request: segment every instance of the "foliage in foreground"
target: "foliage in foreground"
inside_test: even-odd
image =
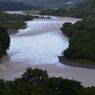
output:
[[[95,87],[91,87],[87,88],[82,86],[79,81],[78,83],[77,81],[64,79],[59,77],[60,78],[53,77],[49,77],[46,71],[45,71],[38,69],[34,69],[28,68],[24,74],[23,74],[21,78],[17,79],[16,79],[13,81],[8,81],[0,80],[0,95],[95,95]]]
[[[95,63],[95,18],[88,18],[90,19],[85,19],[74,24],[74,25],[70,23],[65,23],[61,29],[65,35],[67,35],[69,37],[70,45],[68,49],[64,52],[64,54],[63,59],[64,57],[64,56],[69,59],[80,60],[87,60],[94,61],[89,63]]]

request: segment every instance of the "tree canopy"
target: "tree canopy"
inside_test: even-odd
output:
[[[0,57],[1,57],[5,54],[6,54],[7,49],[9,49],[10,43],[10,38],[8,32],[7,34],[7,29],[0,27]]]
[[[65,57],[69,59],[71,59],[83,61],[87,63],[95,63],[95,18],[90,18],[88,19],[89,18],[85,19],[74,24],[69,23],[65,23],[61,29],[63,33],[64,33],[69,37],[69,41],[70,43],[69,47],[64,53],[63,59]]]
[[[60,77],[49,77],[49,76],[47,77],[48,74],[46,73],[47,72],[40,69],[34,69],[28,68],[24,74],[23,74],[21,78],[16,79],[13,81],[8,81],[0,80],[0,94],[3,95],[95,95],[95,87],[83,87],[80,82],[72,80],[64,79]],[[44,78],[46,76],[45,80],[43,80],[40,76],[40,75]],[[34,77],[33,73],[36,72]],[[38,81],[41,83],[39,85]],[[30,76],[31,77],[26,77],[26,76]],[[33,80],[31,83],[30,80]],[[27,80],[27,81],[24,80],[28,79]],[[40,79],[40,80],[36,80],[39,79]],[[36,83],[38,84],[35,84]]]

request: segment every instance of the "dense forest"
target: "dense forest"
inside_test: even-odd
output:
[[[80,4],[74,9],[70,12],[72,12],[72,16],[77,17],[81,17],[82,18],[89,17],[87,18],[92,17],[94,17],[95,15],[95,0],[86,0],[86,1]]]
[[[16,29],[23,28],[27,25],[23,22],[25,21],[34,19],[33,18],[33,17],[28,15],[14,14],[9,14],[1,12],[0,13],[0,26],[8,29]]]
[[[45,15],[49,15],[62,16],[66,16],[73,17],[82,18],[89,17],[87,18],[92,17],[94,17],[95,15],[95,0],[85,0],[84,2],[80,3],[75,6],[63,8],[51,9],[45,9],[41,10],[40,14]]]
[[[4,55],[6,54],[7,49],[9,49],[10,43],[10,38],[8,32],[7,34],[7,29],[0,27],[0,58]]]
[[[60,58],[63,58],[63,60],[65,55],[65,57],[69,59],[78,60],[82,62],[88,63],[92,64],[90,63],[95,63],[95,18],[90,18],[88,19],[89,18],[85,19],[74,24],[69,23],[65,23],[61,29],[65,35],[67,35],[69,38],[70,43],[69,48],[64,52],[64,56]]]
[[[38,69],[34,69],[28,68],[24,74],[23,74],[21,78],[16,79],[13,81],[8,81],[0,80],[0,94],[3,95],[95,95],[95,87],[83,87],[80,82],[79,82],[72,80],[64,79],[60,77],[56,78],[57,77],[49,77],[46,71],[45,71]]]

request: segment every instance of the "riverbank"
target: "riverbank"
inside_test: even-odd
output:
[[[59,59],[59,62],[65,65],[71,66],[74,67],[78,67],[90,69],[95,69],[95,65],[87,63],[85,63],[85,64],[77,61],[66,59],[61,59],[63,60]]]

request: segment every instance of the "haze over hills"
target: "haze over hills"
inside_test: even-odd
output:
[[[3,11],[17,10],[28,10],[34,8],[30,6],[31,5],[25,4],[23,2],[9,1],[0,1],[0,10]]]
[[[95,16],[95,0],[88,0],[78,5],[76,9],[73,11],[75,11],[75,15],[78,17],[90,17]],[[77,11],[77,12],[76,13],[76,11]]]
[[[28,1],[25,3],[29,4],[33,6],[45,8],[57,8],[61,7],[61,8],[67,5],[74,5],[83,1],[84,0],[27,0]],[[25,0],[20,0],[23,2],[27,1]]]
[[[68,5],[71,6],[82,2],[85,0],[0,0],[1,1],[17,1],[15,2],[19,1],[17,2],[22,2],[29,5],[36,7],[45,8],[63,8],[63,7]],[[27,2],[26,3],[26,1],[27,1]]]

